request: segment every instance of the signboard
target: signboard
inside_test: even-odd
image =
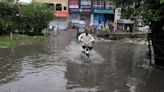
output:
[[[69,8],[79,8],[79,5],[78,0],[70,0],[69,3]]]
[[[57,17],[68,17],[69,15],[68,11],[54,11],[54,15]]]
[[[91,8],[87,9],[89,8],[79,8],[81,9],[77,8],[69,8],[69,12],[72,13],[90,13],[88,14],[92,13],[92,9]]]
[[[105,21],[105,19],[104,15],[95,15],[94,17],[94,21],[95,25],[104,25]]]
[[[79,8],[69,8],[69,12],[72,13],[79,13]]]
[[[104,24],[105,22],[105,17],[103,16],[99,16],[99,19],[98,20],[99,24]]]
[[[83,13],[92,13],[92,9],[90,8],[84,8],[82,9],[81,7],[80,12]]]
[[[80,18],[79,14],[70,14],[70,19],[73,20],[79,20]]]
[[[94,9],[94,13],[103,13],[110,14],[114,14],[114,10],[112,9]]]

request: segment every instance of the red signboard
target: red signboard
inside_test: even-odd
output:
[[[68,11],[54,11],[54,15],[57,17],[68,17],[69,15]]]
[[[69,3],[69,8],[79,8],[79,5],[78,0],[70,0]]]

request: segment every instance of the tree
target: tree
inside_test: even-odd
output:
[[[5,35],[3,34],[9,34],[13,29],[15,25],[14,26],[13,19],[15,15],[15,11],[17,10],[17,6],[15,4],[11,3],[6,3],[0,2],[0,34],[3,35],[1,34]]]
[[[49,21],[53,19],[53,14],[51,13],[51,9],[46,6],[46,5],[39,3],[31,3],[31,4],[24,6],[21,7],[21,20],[24,26],[27,31],[27,32],[31,32],[36,35],[41,34],[42,29],[46,28],[48,26],[49,22]]]
[[[149,25],[151,29],[152,35],[151,37],[154,50],[155,58],[155,64],[157,65],[164,66],[164,43],[163,45],[164,37],[164,6],[164,0],[116,0],[117,4],[123,8],[123,10],[124,10],[128,11],[125,13],[128,13],[126,17],[130,17],[137,18],[136,16],[140,16],[142,19],[142,25]]]

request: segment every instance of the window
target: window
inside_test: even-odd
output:
[[[56,4],[56,11],[61,11],[62,9],[62,4]]]
[[[81,8],[91,8],[91,0],[81,0],[81,6],[80,4]]]
[[[104,8],[104,1],[102,0],[95,0],[93,3],[93,8]]]
[[[67,10],[67,7],[64,7],[64,10]]]

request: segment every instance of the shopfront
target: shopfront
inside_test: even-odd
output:
[[[81,8],[80,11],[80,20],[84,20],[86,23],[86,25],[89,25],[90,23],[91,18],[92,10],[91,8]]]
[[[133,30],[134,20],[124,19],[119,19],[118,21],[117,19],[117,23],[119,26],[120,30],[126,31],[128,27],[131,29],[129,29],[131,33]]]
[[[110,9],[94,9],[94,24],[96,25],[100,25],[98,24],[103,25],[106,23],[113,22],[114,20],[114,10]]]
[[[71,22],[77,26],[79,22],[80,18],[80,15],[76,13],[70,13],[69,18],[70,21],[71,19]]]
[[[79,8],[79,0],[69,0],[69,19],[72,23],[76,25],[76,23],[77,25],[80,19]]]

